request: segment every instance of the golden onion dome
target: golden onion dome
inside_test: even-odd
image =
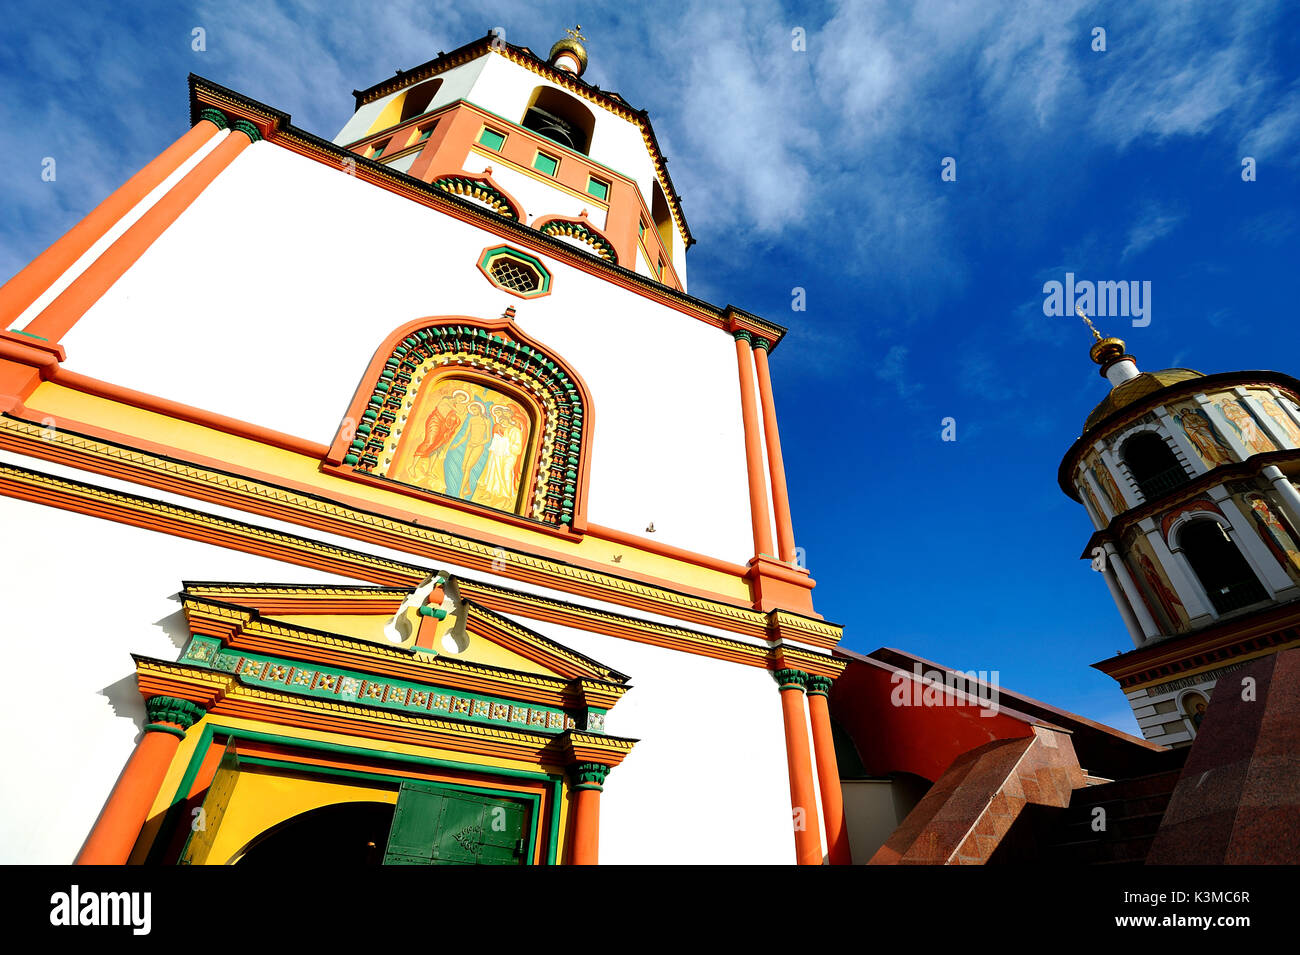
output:
[[[1154,372],[1145,372],[1114,387],[1087,417],[1084,427],[1084,434],[1113,413],[1123,408],[1136,404],[1148,396],[1168,386],[1204,376],[1201,372],[1184,368],[1172,368]],[[1104,339],[1094,345],[1094,349],[1109,341],[1118,341],[1111,339]],[[1120,353],[1123,349],[1120,342]]]
[[[577,61],[578,65],[576,73],[580,76],[586,69],[588,62],[588,55],[584,45],[585,39],[581,34],[581,28],[579,24],[575,29],[566,31],[568,35],[554,44],[550,51],[547,62],[554,66],[560,54],[567,52]]]

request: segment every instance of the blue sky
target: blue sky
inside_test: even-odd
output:
[[[1151,281],[1150,326],[1102,320],[1103,330],[1124,337],[1145,370],[1181,365],[1208,372],[1261,367],[1300,373],[1300,342],[1293,330],[1300,129],[1300,6],[1277,1],[1080,3],[1073,0],[812,4],[702,2],[668,5],[413,2],[9,4],[0,51],[0,278],[11,275],[186,129],[186,74],[192,71],[288,112],[298,126],[331,138],[352,112],[352,91],[502,26],[508,40],[543,52],[578,20],[590,42],[588,79],[649,110],[697,241],[689,260],[692,293],[719,304],[730,302],[791,327],[772,361],[798,541],[818,582],[818,611],[846,627],[846,647],[897,646],[964,669],[999,670],[1003,685],[1135,732],[1119,688],[1088,665],[1131,645],[1102,581],[1077,557],[1091,530],[1084,511],[1056,488],[1056,466],[1107,387],[1087,358],[1088,336],[1076,319],[1044,317],[1042,284],[1072,271],[1081,279]],[[41,182],[41,160],[56,157],[58,181]],[[940,181],[942,158],[956,159],[956,182]],[[944,417],[956,419],[956,442],[939,440]],[[1241,161],[1254,156],[1258,180],[1242,182]],[[792,312],[793,288],[806,289],[807,311]],[[1092,51],[1094,27],[1106,29],[1106,52]],[[193,28],[206,31],[206,51],[192,50]]]

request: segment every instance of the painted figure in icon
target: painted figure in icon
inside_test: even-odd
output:
[[[404,436],[395,453],[391,472],[412,485],[492,507],[512,511],[518,508],[532,420],[523,406],[511,397],[475,380],[445,379],[430,382],[416,398]]]
[[[1139,567],[1150,592],[1154,594],[1173,627],[1177,628],[1182,624],[1182,618],[1179,613],[1185,609],[1177,595],[1157,572],[1151,560],[1146,554],[1139,551],[1137,555]]]
[[[1204,462],[1211,467],[1232,463],[1233,459],[1229,448],[1224,443],[1205,413],[1197,408],[1187,408],[1175,417],[1189,439],[1193,443]]]
[[[1237,432],[1243,444],[1254,453],[1261,453],[1275,450],[1271,440],[1262,431],[1250,413],[1237,401],[1225,400],[1219,405],[1220,409]]]
[[[448,443],[457,430],[465,415],[470,396],[465,390],[457,388],[449,394],[440,394],[425,423],[424,438],[406,467],[406,478],[414,483],[428,480],[437,468],[438,461],[446,452]]]

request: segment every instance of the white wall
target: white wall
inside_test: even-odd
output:
[[[783,721],[778,686],[766,670],[516,617],[523,624],[630,676],[632,687],[608,714],[606,732],[639,740],[628,757],[610,773],[601,798],[600,863],[606,864],[793,864],[795,853]]]
[[[176,595],[185,579],[262,580],[296,582],[337,582],[344,578],[45,506],[0,496],[0,523],[7,546],[0,549],[0,624],[11,681],[0,698],[0,736],[4,741],[4,772],[0,776],[0,864],[67,864],[73,861],[132,752],[146,717],[136,684],[131,652],[174,661],[188,634]]]
[[[733,339],[723,331],[542,254],[554,277],[552,295],[521,301],[492,286],[475,267],[482,249],[501,243],[494,235],[265,142],[247,148],[64,338],[68,369],[323,443],[330,442],[375,348],[395,327],[422,316],[450,314],[495,317],[514,304],[520,327],[562,356],[590,386],[595,426],[588,516],[591,521],[639,534],[654,520],[658,541],[742,563],[752,556],[742,425]]]

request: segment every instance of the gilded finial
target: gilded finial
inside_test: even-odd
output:
[[[551,49],[547,62],[561,70],[580,76],[584,72],[587,65],[587,52],[584,45],[586,41],[581,32],[581,25],[579,24],[573,29],[565,30],[566,36],[557,42]]]
[[[1103,376],[1106,369],[1114,362],[1124,357],[1126,345],[1123,340],[1111,337],[1103,337],[1080,306],[1076,305],[1075,309],[1076,313],[1085,323],[1093,334],[1095,340],[1090,349],[1090,358],[1097,364],[1101,366]]]
[[[1075,307],[1076,314],[1081,318],[1091,331],[1096,341],[1101,341],[1103,337],[1096,328],[1083,310],[1081,306],[1077,305]]]

